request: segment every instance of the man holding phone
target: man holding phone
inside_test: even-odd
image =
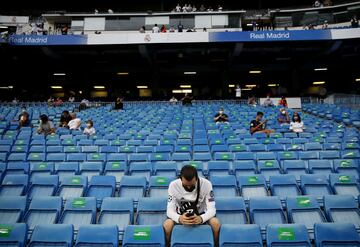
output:
[[[163,224],[166,236],[167,245],[170,246],[171,233],[175,224],[179,224],[192,226],[206,223],[210,225],[213,231],[215,243],[217,246],[220,227],[220,221],[215,217],[216,212],[214,195],[211,182],[204,178],[198,177],[196,168],[190,165],[187,165],[182,168],[179,179],[175,180],[169,184],[168,197],[167,213],[168,219]]]
[[[254,121],[253,119],[250,124],[250,133],[253,134],[257,132],[264,133],[268,136],[272,133],[274,132],[274,130],[266,129],[266,126],[267,120],[262,121],[262,118],[264,114],[263,112],[257,112],[257,115]]]

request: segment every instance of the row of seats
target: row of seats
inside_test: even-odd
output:
[[[335,246],[360,246],[360,238],[352,224],[344,223],[319,223],[315,225],[315,243],[316,247]],[[312,245],[304,225],[294,224],[269,224],[266,229],[266,235],[265,239],[267,247],[281,246],[286,247],[296,246],[311,247]],[[250,246],[259,247],[263,246],[263,242],[259,227],[255,225],[223,225],[220,230],[219,247],[244,246]],[[69,247],[73,246],[74,240],[73,229],[71,225],[40,225],[34,228],[34,232],[29,240],[29,246],[35,247],[42,246],[64,246]],[[87,246],[104,246],[119,247],[119,239],[116,226],[90,225],[80,227],[76,239],[74,247]],[[165,241],[164,232],[161,226],[126,226],[124,238],[122,242],[122,247],[145,247],[152,246],[165,247]],[[193,246],[214,247],[214,242],[210,226],[204,225],[195,228],[178,225],[174,227],[171,238],[171,247]],[[27,242],[27,231],[26,224],[20,224],[1,225],[1,232],[0,244],[6,246],[12,246],[25,247]]]

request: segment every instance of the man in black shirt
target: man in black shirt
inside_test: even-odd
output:
[[[268,137],[269,136],[271,132],[272,133],[275,131],[273,130],[266,129],[266,126],[267,120],[263,121],[261,121],[264,114],[262,113],[264,112],[257,112],[257,114],[256,119],[251,121],[250,126],[250,133],[253,134],[257,132],[261,133],[265,133]]]
[[[66,110],[62,112],[60,119],[59,127],[63,127],[68,128],[68,124],[72,119],[70,115],[69,111]]]
[[[193,97],[189,96],[187,92],[185,95],[181,100],[182,100],[182,104],[185,106],[192,106],[192,103]]]
[[[123,110],[123,98],[118,97],[115,103],[115,110]]]
[[[218,113],[215,115],[214,120],[217,123],[215,124],[223,123],[227,123],[228,125],[228,114],[227,116],[224,112],[224,109],[222,108],[220,108]]]

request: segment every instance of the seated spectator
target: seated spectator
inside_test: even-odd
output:
[[[180,4],[177,4],[176,8],[175,6],[175,12],[181,12],[181,8]]]
[[[183,32],[183,25],[180,23],[179,23],[177,28],[178,30],[178,32]]]
[[[60,119],[59,127],[63,127],[67,128],[68,126],[68,124],[71,120],[72,119],[70,115],[69,111],[66,110],[62,112]]]
[[[257,114],[256,119],[251,121],[250,126],[250,133],[253,134],[258,132],[261,133],[265,133],[268,137],[272,132],[273,134],[274,130],[266,129],[266,126],[267,120],[261,121],[264,114],[262,113],[264,112],[257,112]]]
[[[152,33],[159,33],[160,31],[160,30],[157,24],[156,23],[152,29]]]
[[[286,109],[288,106],[287,101],[285,97],[283,95],[279,101],[278,105],[281,106],[285,107]]]
[[[178,100],[173,96],[170,100],[170,104],[171,103],[175,104]]]
[[[196,6],[194,5],[193,4],[192,11],[192,12],[196,12],[197,10]]]
[[[15,105],[19,103],[18,99],[16,97],[12,100],[12,104]]]
[[[354,16],[351,20],[351,27],[354,28],[358,28],[359,26],[359,19],[358,21],[357,16]]]
[[[290,125],[289,129],[296,133],[303,132],[305,128],[304,124],[301,119],[300,115],[296,112],[294,112],[292,120],[290,124]]]
[[[83,134],[87,135],[91,136],[89,135],[94,135],[96,132],[95,128],[93,126],[93,122],[92,120],[88,120],[86,123],[86,127],[83,132]]]
[[[139,31],[141,33],[145,33],[145,29],[146,31],[145,26],[142,26]]]
[[[214,120],[217,123],[215,124],[224,123],[228,124],[228,115],[224,113],[224,109],[222,108],[220,108],[218,113],[215,115]]]
[[[63,102],[61,98],[59,96],[54,103],[55,106],[59,106],[62,105]]]
[[[268,107],[274,106],[274,104],[270,97],[271,96],[267,96],[267,97],[263,103],[263,106]]]
[[[218,5],[218,10],[220,13],[223,9],[224,8],[220,5]]]
[[[323,6],[321,2],[318,0],[315,1],[313,6],[316,8],[321,7]]]
[[[280,108],[280,113],[279,111],[277,119],[280,126],[281,125],[286,125],[290,124],[290,118],[286,110],[284,109],[286,108]]]
[[[29,113],[25,111],[23,111],[19,116],[19,124],[18,128],[20,129],[22,127],[31,127],[31,123]]]
[[[255,107],[257,105],[256,100],[254,96],[253,96],[249,98],[248,101],[248,105],[254,106]]]
[[[162,25],[161,29],[161,33],[166,33],[167,31],[165,25]]]
[[[68,100],[69,102],[73,103],[75,101],[75,97],[74,96],[70,96]]]
[[[123,110],[123,98],[118,97],[115,103],[115,108],[113,109],[118,110]]]
[[[54,102],[54,99],[51,95],[47,101],[48,105],[48,106],[52,106]]]
[[[192,103],[193,97],[189,96],[189,95],[187,92],[184,97],[181,99],[183,106],[192,106]]]
[[[70,122],[69,120],[68,126],[70,130],[80,130],[81,124],[81,119],[77,117],[76,113],[71,113],[70,115],[72,120]]]
[[[83,99],[80,103],[79,107],[79,111],[84,110],[88,107],[89,107],[89,103],[90,103],[87,99]]]
[[[114,11],[112,9],[108,9],[108,14],[114,14]]]
[[[39,134],[42,134],[47,135],[55,133],[55,128],[53,122],[49,120],[47,115],[43,114],[40,117],[40,124],[37,130],[38,135]]]
[[[202,4],[200,7],[199,11],[202,12],[206,11],[206,9],[204,5]]]
[[[175,30],[173,26],[171,26],[169,30],[169,32],[173,33],[174,31],[175,33]]]

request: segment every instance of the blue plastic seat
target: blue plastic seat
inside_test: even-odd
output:
[[[126,146],[119,146],[119,152],[122,153],[130,153],[128,154],[132,153],[135,153],[136,151],[136,147],[134,146],[128,146],[124,145]]]
[[[120,182],[119,195],[121,197],[127,197],[131,198],[135,201],[137,202],[139,198],[145,196],[145,192],[147,183],[147,181],[145,177],[131,176],[123,176]]]
[[[204,175],[203,176],[204,164],[206,162],[198,161],[190,161],[188,162],[182,162],[184,163],[180,164],[179,171],[183,166],[188,165],[190,165],[196,168],[198,173],[198,176],[203,177]]]
[[[315,142],[308,142],[304,144],[304,147],[305,151],[319,151],[323,150],[323,147],[321,143]]]
[[[173,229],[171,237],[171,247],[191,246],[208,247],[214,247],[213,233],[210,226],[208,225],[202,225],[194,227],[189,227],[181,225],[176,225]]]
[[[58,175],[47,175],[41,176],[35,175],[27,193],[28,197],[31,199],[38,197],[47,196],[54,196],[58,188],[59,183],[59,179]]]
[[[360,246],[360,239],[359,235],[356,230],[354,225],[350,223],[316,223],[315,226],[315,241],[316,247],[339,246]]]
[[[240,195],[246,200],[253,197],[263,196],[267,196],[268,194],[265,177],[262,175],[255,175],[253,176],[241,176],[238,178],[238,182],[240,190]]]
[[[137,211],[136,224],[139,225],[162,225],[162,224],[167,218],[166,212],[167,208],[167,197],[158,197],[154,198],[140,198],[138,202]]]
[[[294,143],[292,144],[288,144],[284,146],[286,146],[286,150],[289,151],[303,151],[304,149],[304,148],[303,144],[298,143]]]
[[[297,184],[296,177],[293,175],[287,175],[283,174],[285,175],[271,176],[270,177],[270,189],[273,196],[278,196],[282,200],[283,200],[288,196],[296,196],[301,195],[301,191]]]
[[[308,173],[308,168],[307,170],[305,161],[301,160],[284,160],[283,163],[283,167],[284,173],[293,175],[295,176],[297,181],[300,181],[300,176]]]
[[[82,162],[86,161],[86,153],[71,153],[67,155],[67,161],[72,162]]]
[[[333,190],[335,194],[340,195],[351,195],[355,198],[359,197],[360,192],[360,188],[355,176],[353,176],[349,174],[330,174],[330,183]]]
[[[0,242],[0,246],[13,247],[24,247],[26,246],[27,236],[27,228],[26,224],[22,223],[18,223],[16,224],[2,224],[0,228],[1,232]]]
[[[233,144],[229,146],[229,151],[234,152],[232,153],[241,152],[246,152],[248,151],[248,147],[246,145],[242,144]]]
[[[181,153],[173,153],[171,159],[174,161],[190,161],[191,159],[191,155],[192,154],[183,152]]]
[[[321,198],[322,196],[327,195],[333,194],[326,177],[325,175],[311,174],[307,174],[309,175],[302,175],[300,176],[301,182],[301,188],[304,195],[312,195],[318,197],[316,198]]]
[[[278,154],[278,159],[279,161],[284,160],[294,160],[298,159],[298,157],[297,152],[293,151],[283,151],[285,152],[280,152],[276,153]]]
[[[337,151],[335,150],[341,150],[341,144],[339,143],[333,143],[328,141],[324,143],[323,146],[323,150],[329,151],[333,150]],[[321,157],[321,153],[320,151],[320,155]]]
[[[269,224],[266,229],[266,239],[267,247],[292,247],[290,246],[299,247],[312,247],[306,227],[304,225],[296,224]]]
[[[262,232],[264,233],[267,225],[270,224],[282,224],[287,223],[284,211],[283,210],[280,199],[272,196],[273,197],[254,197],[250,198],[249,204],[250,218],[250,222],[253,224],[258,224],[260,227]]]
[[[154,163],[154,167],[153,174],[159,176],[164,176],[173,177],[177,176],[177,163],[173,161],[160,161]]]
[[[27,161],[33,162],[38,161],[44,161],[46,160],[45,155],[45,153],[40,153],[32,152],[28,154]]]
[[[321,174],[328,175],[333,172],[333,168],[332,163],[330,160],[309,160],[308,163],[308,165],[310,173],[317,174]]]
[[[81,147],[79,146],[64,146],[64,152],[67,153],[77,153],[81,152]],[[69,159],[68,157],[68,161],[71,161],[73,160],[69,160]]]
[[[30,182],[32,182],[35,175],[36,176],[40,176],[44,175],[44,176],[53,174],[54,170],[54,163],[48,162],[38,162],[34,163],[31,163],[30,166]]]
[[[170,153],[151,153],[149,156],[149,160],[153,162],[158,161],[169,161],[170,159]]]
[[[268,144],[267,147],[268,151],[273,152],[281,151],[285,151],[285,149],[284,145],[280,144],[275,144],[275,143],[273,144]]]
[[[27,153],[10,153],[7,159],[7,161],[11,161],[13,162],[20,161],[24,161],[24,163],[27,159]]]
[[[193,160],[196,161],[204,161],[204,162],[212,160],[212,157],[210,152],[194,152],[193,156]]]
[[[86,197],[95,197],[97,201],[97,205],[99,209],[103,199],[103,198],[108,197],[115,197],[116,180],[114,176],[93,176],[90,181],[88,187],[86,191]]]
[[[251,152],[238,152],[240,153],[235,153],[235,160],[255,160],[255,153]]]
[[[277,158],[275,152],[270,152],[271,151],[267,152],[257,152],[256,154],[256,158],[258,161],[265,160],[276,160]]]
[[[359,150],[355,150],[351,149],[352,150],[347,150],[341,151],[341,158],[344,159],[358,159],[359,161],[360,157],[360,152]]]
[[[350,195],[328,195],[324,197],[324,206],[327,217],[330,222],[342,223],[343,222],[350,223],[354,224],[357,229],[360,229],[360,211],[357,203],[354,197]]]
[[[118,230],[117,226],[113,225],[90,225],[86,226],[80,226],[79,229],[76,240],[75,247],[95,246],[101,247],[105,246],[118,247],[119,245],[119,239]]]
[[[50,225],[46,224],[44,225],[37,225],[34,229],[29,243],[29,247],[55,246],[67,247],[71,247],[73,243],[73,226],[68,224],[56,224]]]
[[[89,181],[93,176],[97,176],[102,174],[104,165],[103,164],[102,162],[98,161],[89,161],[81,163],[80,162],[79,170],[79,174],[83,176],[87,176]]]
[[[74,230],[77,231],[80,226],[91,224],[94,224],[96,220],[96,199],[93,197],[73,197],[67,199],[64,208],[64,210],[58,223],[65,224],[71,224],[74,226]]]
[[[55,163],[55,169],[54,174],[58,175],[59,176],[59,180],[63,182],[64,178],[78,174],[79,166],[77,162],[61,162],[59,163]]]
[[[248,147],[250,152],[263,152],[267,151],[266,145],[262,144],[250,144]]]
[[[127,171],[126,172],[127,167],[125,162],[121,161],[108,161],[105,166],[104,171],[104,175],[109,176],[114,176],[116,180],[116,183],[120,183],[122,176],[124,176],[125,175]]]
[[[207,144],[205,145],[194,145],[193,149],[194,153],[202,153],[202,152],[206,153],[210,153],[210,148]]]
[[[334,165],[334,169],[336,173],[340,173],[354,176],[358,181],[359,179],[359,177],[358,166],[355,160],[350,160],[352,159],[347,160],[341,159],[335,159],[337,160],[333,160]]]
[[[38,225],[47,224],[56,224],[60,216],[62,204],[62,200],[61,197],[48,197],[37,197],[32,200],[30,204],[29,208],[24,217],[24,221],[28,226],[31,231]]]
[[[208,164],[208,173],[207,171],[208,176],[217,175],[229,175],[230,169],[230,162],[228,161],[209,161]]]
[[[151,197],[167,197],[168,195],[168,187],[171,181],[175,180],[175,177],[155,176],[151,176],[150,178],[149,185],[149,189],[148,196]]]
[[[232,197],[237,196],[237,185],[235,176],[231,175],[214,175],[210,177],[210,180],[212,184],[215,197],[219,196],[224,197]]]
[[[234,161],[233,164],[233,170],[237,178],[239,178],[239,176],[247,176],[254,175],[256,172],[256,166],[255,161],[247,160],[242,160],[240,161]]]
[[[30,166],[28,162],[8,162],[7,164],[6,171],[6,175],[13,174],[28,174],[29,172],[29,166]]]
[[[222,225],[225,224],[245,224],[249,221],[247,221],[246,206],[245,207],[244,199],[240,197],[226,197],[228,198],[220,197],[216,197],[216,217],[218,218]]]
[[[232,153],[230,152],[215,152],[214,155],[214,160],[222,160],[233,161],[234,158]]]
[[[265,177],[266,181],[269,181],[271,175],[272,176],[280,175],[281,171],[280,166],[277,160],[261,160],[263,161],[258,161],[258,169],[259,173],[263,175]]]
[[[226,224],[222,225],[220,230],[219,245],[221,247],[249,247],[247,246],[256,247],[262,247],[263,245],[261,233],[259,225],[246,225],[242,224],[236,225],[232,224],[230,225]]]
[[[91,153],[87,154],[86,160],[90,162],[106,162],[107,160],[107,158],[106,153]]]
[[[119,149],[117,146],[100,146],[100,152],[103,153],[118,153]]]
[[[165,237],[163,228],[161,225],[153,226],[139,226],[131,225],[126,227],[123,240],[122,246],[125,247],[147,247],[152,246],[161,247],[165,247]]]
[[[22,222],[23,217],[26,207],[26,197],[24,196],[5,196],[0,198],[0,224],[11,224],[15,223]]]
[[[299,154],[299,159],[302,160],[308,160],[315,159],[319,159],[319,152],[317,151],[299,151],[298,156]]]
[[[88,181],[87,177],[83,176],[68,176],[70,177],[65,177],[62,182],[57,193],[58,196],[60,196],[65,200],[66,200],[71,197],[82,197],[85,193],[87,186]]]
[[[28,179],[29,181],[28,175],[22,174],[18,174],[20,175],[6,175],[4,178],[0,187],[0,197],[5,196],[20,196],[25,195],[27,189],[28,183]]]
[[[119,162],[119,161],[126,162],[127,160],[127,154],[123,153],[109,153],[107,156],[107,160],[108,162],[112,161]]]
[[[152,163],[150,162],[133,162],[130,164],[129,171],[129,175],[132,176],[146,177],[146,178],[148,181],[152,173]]]
[[[325,222],[327,221],[325,216],[321,209],[319,204],[314,196],[300,196],[296,197],[286,197],[286,205],[288,216],[288,220],[293,223],[300,224],[304,224],[312,234],[314,230],[314,224],[317,223]]]
[[[336,150],[327,150],[323,151],[319,151],[319,158],[322,159],[331,159],[329,160],[336,159],[340,159],[340,152]]]
[[[64,153],[48,153],[46,159],[47,161],[54,162],[62,162],[66,161],[66,154]]]

